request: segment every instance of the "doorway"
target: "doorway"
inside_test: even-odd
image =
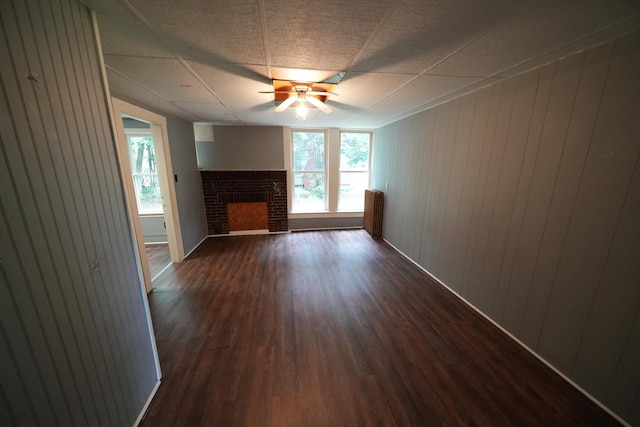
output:
[[[122,179],[124,184],[130,222],[132,227],[141,274],[147,293],[152,290],[152,276],[146,251],[140,214],[148,207],[162,212],[171,262],[181,262],[184,258],[184,251],[178,216],[172,167],[169,153],[166,121],[164,117],[118,99],[112,98],[118,157]],[[148,142],[153,146],[136,152],[140,154],[140,161],[149,161],[150,152],[155,161],[154,169],[147,167],[141,174],[131,173],[137,169],[132,167],[130,152],[130,140],[125,129],[125,123],[132,120],[148,125],[147,133],[150,137]],[[140,198],[146,199],[140,204]]]

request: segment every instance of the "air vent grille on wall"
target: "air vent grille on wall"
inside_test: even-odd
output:
[[[209,123],[195,123],[194,126],[195,141],[201,141],[214,142],[214,132],[213,125]]]

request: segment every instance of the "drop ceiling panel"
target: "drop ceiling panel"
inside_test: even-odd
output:
[[[203,119],[187,111],[177,107],[175,105],[165,101],[155,99],[157,100],[152,100],[140,101],[147,107],[158,112],[168,114],[191,122],[200,121]],[[130,98],[133,98],[127,93],[118,91],[117,89],[111,88],[110,91],[112,96],[122,99],[126,101]],[[136,97],[135,101],[139,101]]]
[[[265,2],[267,29],[272,65],[281,67],[346,70],[355,58],[389,8],[394,2],[390,0],[357,1],[327,0],[317,4],[304,0],[277,0]]]
[[[125,57],[109,55],[105,55],[105,63],[113,69],[159,94],[170,101],[203,103],[208,102],[216,104],[220,102],[177,60],[173,59],[137,57]]]
[[[111,91],[115,90],[121,93],[126,94],[130,97],[143,102],[167,102],[165,99],[137,84],[108,68],[107,69],[107,80]]]
[[[269,100],[273,100],[273,95],[269,94],[260,94],[259,91],[271,91],[271,80],[264,77],[267,72],[265,66],[259,66],[219,63],[204,64],[197,61],[186,61],[204,81],[209,86],[213,89],[221,100],[234,112],[249,108]]]
[[[336,101],[351,107],[361,108],[365,108],[377,101],[383,96],[403,85],[413,77],[405,74],[362,73],[349,73],[341,83],[337,85],[336,90],[339,96],[334,98],[330,98],[328,102],[330,106],[332,101]]]
[[[410,83],[381,100],[370,107],[371,110],[401,111],[412,110],[432,101],[445,96],[461,87],[469,85],[481,80],[477,78],[465,77],[439,76],[425,75],[417,78]]]
[[[172,0],[131,0],[131,4],[166,38],[179,55],[186,59],[198,59],[203,61],[224,62],[236,62],[250,64],[265,64],[266,60],[258,10],[258,2],[254,0],[185,0],[178,3]]]
[[[165,103],[148,103],[149,107],[154,108],[159,111],[178,117],[191,122],[203,121],[202,118],[172,104]]]
[[[284,80],[302,82],[322,82],[331,78],[340,72],[342,70],[328,70],[289,68],[277,67],[271,67],[271,75],[274,80]]]
[[[612,40],[623,35],[635,31],[640,28],[640,15],[635,15],[618,23],[610,25],[594,33],[580,37],[573,42],[566,44],[561,47],[548,50],[545,54],[526,59],[514,65],[510,65],[498,73],[496,77],[505,77],[532,69],[538,66],[546,64],[560,58],[602,43],[603,41]]]
[[[169,57],[169,58],[174,56],[161,41],[154,32],[144,25],[135,17],[130,12],[120,1],[115,1],[103,6],[97,10],[97,14],[98,26],[104,55],[111,54],[134,56]],[[108,7],[108,13],[101,11],[103,9]]]
[[[225,114],[230,113],[223,104],[194,103],[176,102],[175,106],[184,110],[198,117],[203,121],[218,122],[238,122],[238,119],[232,114]]]
[[[499,22],[523,4],[525,0],[461,0],[457,1],[437,0],[423,1],[402,1],[389,17],[381,26],[376,37],[353,66],[352,71],[378,71],[399,73],[418,74],[460,47],[492,28]]]
[[[538,56],[581,38],[617,21],[628,18],[630,10],[640,14],[640,1],[633,6],[630,1],[614,1],[608,2],[596,0],[576,2],[566,2],[546,1],[534,2],[528,7],[523,9],[510,20],[497,28],[489,34],[466,47],[431,70],[431,73],[454,75],[473,75],[489,76],[521,62]]]
[[[348,111],[346,115],[341,117],[335,126],[347,129],[375,129],[389,122],[389,116],[394,116],[401,113],[396,110],[389,110],[378,109],[374,110],[356,110]]]

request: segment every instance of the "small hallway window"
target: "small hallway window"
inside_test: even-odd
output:
[[[163,214],[163,209],[162,200],[158,178],[156,165],[156,161],[152,137],[150,133],[131,133],[127,132],[127,136],[133,180],[138,209],[141,215],[156,214]]]

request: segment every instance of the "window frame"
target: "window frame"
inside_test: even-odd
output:
[[[371,167],[373,143],[373,131],[361,130],[339,130],[338,149],[339,156],[338,173],[337,196],[338,197],[337,204],[337,212],[364,212],[364,202],[362,209],[340,209],[340,192],[342,185],[341,176],[343,173],[354,174],[367,174],[367,183],[366,188],[370,188],[371,178]],[[342,165],[342,134],[369,134],[368,153],[367,168],[365,171],[355,170],[343,170]]]
[[[338,210],[340,179],[340,132],[351,133],[370,133],[369,164],[369,185],[371,178],[371,167],[373,160],[375,131],[368,129],[359,129],[355,130],[335,128],[301,128],[283,127],[283,137],[285,169],[287,173],[288,186],[288,218],[332,218],[363,217],[364,207],[360,210]],[[325,211],[299,211],[293,210],[294,177],[293,162],[293,132],[325,132]]]
[[[289,150],[290,156],[289,166],[290,174],[289,198],[290,200],[289,213],[310,214],[328,211],[329,176],[328,165],[328,141],[329,137],[327,129],[299,129],[291,129],[290,134]],[[294,133],[322,133],[324,146],[323,153],[323,170],[298,170],[294,168]],[[324,174],[324,180],[323,184],[324,188],[324,195],[323,199],[324,209],[319,211],[309,210],[295,210],[293,205],[295,188],[295,176],[300,173],[318,174],[320,173]]]
[[[133,154],[131,150],[131,137],[149,137],[153,139],[153,135],[151,129],[125,128],[125,135],[130,163],[129,161],[130,167],[129,174],[131,175],[134,185],[134,194],[138,210],[139,216],[157,216],[164,215],[164,203],[160,210],[148,211],[149,210],[142,211],[141,206],[140,195],[135,184],[136,180],[135,179],[137,175],[155,176],[158,183],[160,178],[158,174],[158,161],[155,152],[155,142],[153,142],[154,152],[156,167],[156,171],[154,174],[144,173],[138,173],[134,171],[133,159],[131,157]]]

